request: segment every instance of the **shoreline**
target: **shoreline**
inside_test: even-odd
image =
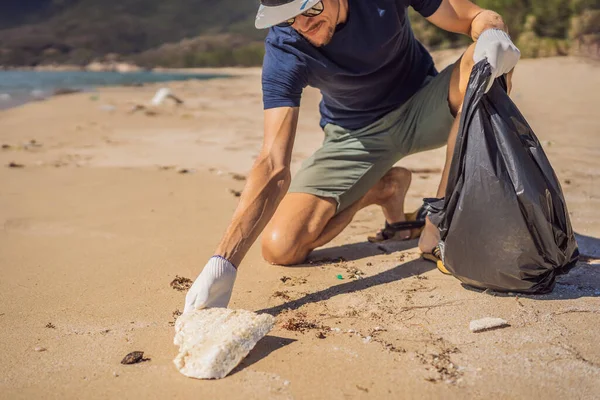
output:
[[[89,74],[93,76],[98,73],[104,73],[115,74],[124,78],[132,77],[132,81],[119,84],[109,83],[105,84],[99,83],[85,83],[85,80],[76,84],[57,84],[53,87],[47,88],[40,87],[27,89],[9,88],[3,89],[0,85],[0,112],[9,109],[19,107],[32,102],[46,101],[54,97],[77,93],[96,93],[100,88],[123,87],[140,87],[150,84],[167,84],[181,81],[196,80],[224,79],[243,75],[236,69],[162,69],[139,71],[120,72],[114,71],[103,71],[64,69],[16,69],[12,70],[0,70],[0,80],[3,72],[17,73],[21,72],[30,73],[41,72],[63,74],[75,73],[80,74]],[[164,80],[153,80],[148,78],[154,76],[159,76],[166,75]],[[134,79],[141,73],[150,74],[145,78]],[[176,76],[182,77],[182,79],[170,79]]]

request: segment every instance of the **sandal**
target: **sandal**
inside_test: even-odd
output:
[[[412,213],[405,214],[406,221],[391,224],[386,221],[383,229],[375,236],[368,237],[368,242],[375,243],[382,242],[388,240],[397,240],[401,241],[408,240],[412,240],[418,238],[421,234],[425,225],[425,220],[427,213],[424,206]],[[409,237],[398,237],[399,232],[409,230],[411,231]]]
[[[452,275],[452,273],[448,271],[443,262],[441,259],[441,251],[439,246],[436,246],[432,251],[431,253],[422,253],[422,257],[426,260],[436,263],[437,269],[444,274],[448,275]]]

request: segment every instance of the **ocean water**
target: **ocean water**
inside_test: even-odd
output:
[[[109,72],[63,71],[58,72],[44,71],[0,71],[0,110],[21,105],[34,100],[42,100],[52,96],[57,92],[68,90],[79,91],[93,91],[95,87],[104,86],[139,85],[146,83],[151,83],[173,81],[182,81],[196,79],[202,80],[226,77],[226,75],[206,74],[166,73],[144,71],[127,73]]]

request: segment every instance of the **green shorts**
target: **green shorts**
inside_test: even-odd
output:
[[[361,129],[355,130],[348,130],[333,124],[327,124],[324,128],[325,137],[322,147],[306,160],[292,181],[289,193],[307,193],[336,200],[338,204],[337,211],[339,213],[364,196],[399,160],[408,155],[441,147],[446,144],[454,118],[449,108],[448,93],[452,69],[452,64],[436,76],[427,78],[421,89],[399,108],[390,112],[377,121]]]

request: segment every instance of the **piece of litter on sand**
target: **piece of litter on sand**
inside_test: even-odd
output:
[[[344,279],[342,275],[340,274],[338,274],[337,277],[338,280],[343,280]]]
[[[108,112],[112,112],[116,111],[116,107],[112,105],[102,105],[101,107],[100,105],[100,110],[103,111]]]
[[[42,352],[47,351],[47,349],[43,347],[38,346],[34,348],[34,351],[38,352]]]
[[[471,321],[469,327],[470,331],[474,333],[479,332],[500,328],[507,327],[509,326],[508,322],[504,320],[499,318],[494,318],[488,317],[483,319],[475,320]]]
[[[175,332],[174,343],[179,346],[179,353],[173,361],[177,368],[184,376],[201,379],[219,379],[228,375],[254,347],[273,327],[275,323],[275,318],[268,314],[258,314],[243,310],[234,310],[223,308],[211,308],[184,313],[175,323]]]
[[[156,93],[151,102],[152,105],[157,106],[163,103],[164,101],[171,93],[169,88],[160,88]]]
[[[14,162],[10,162],[7,166],[9,168],[24,168],[25,166],[23,164],[19,164]]]
[[[128,365],[135,364],[146,361],[150,361],[150,359],[144,358],[144,352],[140,351],[135,351],[126,355],[121,362],[121,364]]]
[[[239,174],[235,173],[231,173],[231,177],[235,180],[240,181],[245,181],[247,179],[246,176]]]
[[[370,343],[372,341],[372,337],[370,336],[366,336],[368,337],[363,338],[363,343]]]
[[[170,284],[170,286],[174,289],[178,291],[186,291],[190,289],[193,283],[191,279],[183,277],[176,275],[176,277]]]
[[[183,100],[172,94],[171,90],[168,88],[160,88],[156,93],[154,97],[150,103],[154,106],[159,106],[168,98],[172,99],[177,105],[183,104]]]

